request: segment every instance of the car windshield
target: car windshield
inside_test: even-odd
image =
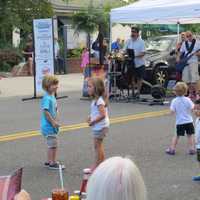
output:
[[[167,38],[158,38],[151,40],[147,40],[145,44],[147,52],[148,50],[157,51],[165,51],[169,48],[172,41],[171,39]]]

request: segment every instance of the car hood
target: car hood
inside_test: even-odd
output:
[[[151,50],[147,50],[149,51],[146,51],[145,58],[145,60],[153,62],[162,58],[166,56],[167,54],[167,52],[160,52]]]

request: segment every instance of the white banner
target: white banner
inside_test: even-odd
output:
[[[53,29],[53,23],[52,19],[37,19],[33,21],[34,39],[35,62],[36,76],[36,93],[41,92],[42,90],[42,81],[43,77],[47,74],[54,74],[54,50],[53,46],[54,42]]]

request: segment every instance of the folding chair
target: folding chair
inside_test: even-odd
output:
[[[21,191],[21,187],[22,179],[23,168],[20,168],[10,175],[6,176],[0,176],[0,200],[14,200],[15,195]]]

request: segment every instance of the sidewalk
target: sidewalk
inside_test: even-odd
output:
[[[34,86],[33,77],[15,77],[13,78],[4,78],[0,79],[0,98],[5,97],[24,96],[33,96]],[[83,75],[81,74],[69,74],[65,75],[58,75],[59,81],[60,82],[59,87],[58,93],[60,92],[64,92],[81,91],[83,82]]]

